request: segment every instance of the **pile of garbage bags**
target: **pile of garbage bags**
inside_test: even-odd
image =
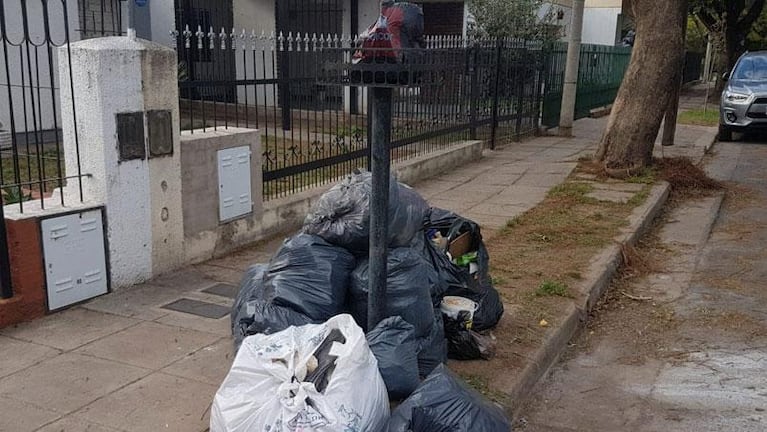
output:
[[[368,253],[370,225],[371,173],[354,172],[322,196],[310,211],[300,232],[286,240],[268,265],[256,264],[244,274],[232,312],[232,331],[237,354],[233,367],[215,397],[211,419],[211,431],[281,430],[326,431],[506,431],[511,427],[501,412],[468,389],[442,365],[450,358],[461,360],[487,359],[493,356],[495,341],[490,332],[503,316],[503,304],[489,274],[489,256],[477,224],[450,211],[433,208],[411,188],[392,179],[389,190],[389,225],[385,319],[374,328],[367,328],[369,274]],[[389,421],[389,401],[404,401]],[[449,388],[450,394],[440,394],[439,387]]]

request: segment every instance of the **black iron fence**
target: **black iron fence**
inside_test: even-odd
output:
[[[324,64],[350,61],[357,40],[339,35],[295,33],[277,34],[198,25],[174,31],[178,47],[182,127],[190,133],[201,130],[235,127],[254,128],[261,130],[262,154],[265,200],[281,197],[309,187],[332,181],[356,168],[367,168],[369,145],[368,93],[365,87],[352,84],[345,87],[327,85],[317,80]],[[487,141],[489,146],[536,132],[539,122],[544,73],[544,50],[540,43],[517,40],[464,40],[457,37],[427,37],[425,50],[430,60],[440,67],[440,84],[396,89],[394,93],[392,136],[392,161],[400,161],[443,149],[464,140],[479,139]]]
[[[5,205],[21,213],[32,207],[39,209],[55,204],[64,205],[65,194],[61,191],[70,181],[79,184],[83,174],[79,168],[79,154],[70,155],[77,165],[76,172],[66,173],[63,152],[61,106],[63,99],[76,112],[77,96],[70,85],[60,86],[59,65],[69,57],[60,55],[61,46],[68,50],[70,41],[92,37],[121,34],[123,0],[5,0],[0,0],[0,297],[6,298],[12,295],[5,225]],[[75,148],[79,148],[78,137],[74,134]],[[82,201],[82,187],[74,187],[80,194]]]

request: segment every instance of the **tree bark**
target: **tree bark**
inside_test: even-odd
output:
[[[687,0],[669,0],[661,2],[650,0],[634,0],[631,5],[637,29],[637,34],[630,63],[614,104],[610,118],[595,158],[603,164],[609,175],[616,177],[629,177],[652,163],[654,143],[671,96],[670,91],[679,84],[676,77],[683,65],[684,29],[684,19],[687,13]]]

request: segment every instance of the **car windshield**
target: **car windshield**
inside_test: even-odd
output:
[[[733,75],[734,79],[738,80],[757,81],[767,81],[767,57],[757,56],[751,57],[744,57],[739,63]]]

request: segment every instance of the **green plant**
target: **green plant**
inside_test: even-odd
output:
[[[534,294],[539,297],[550,296],[569,297],[569,291],[567,285],[563,283],[554,281],[546,280],[539,285]]]
[[[18,204],[16,203],[27,201],[31,199],[31,195],[27,194],[26,195],[21,192],[21,188],[17,187],[6,187],[2,189],[3,200],[3,204],[7,205],[12,204]]]

